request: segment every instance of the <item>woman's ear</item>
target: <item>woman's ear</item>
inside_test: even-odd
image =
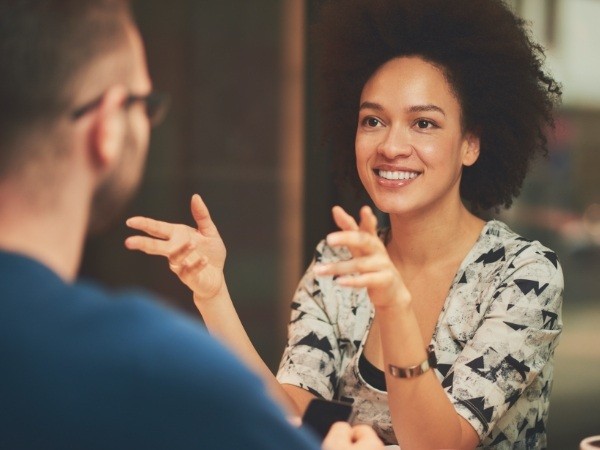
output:
[[[477,160],[480,154],[480,140],[479,136],[473,133],[467,132],[463,144],[464,148],[462,162],[464,166],[470,166],[474,164]]]
[[[127,96],[127,91],[124,86],[113,86],[106,90],[98,107],[92,141],[93,160],[101,167],[110,166],[118,159],[123,147],[123,143],[126,130],[126,124],[123,113],[123,104]]]

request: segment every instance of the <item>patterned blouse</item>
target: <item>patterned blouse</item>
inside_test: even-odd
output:
[[[457,412],[469,422],[480,436],[480,448],[507,449],[546,449],[546,427],[553,371],[553,356],[562,327],[561,311],[563,288],[563,276],[556,254],[535,241],[529,241],[512,232],[504,223],[494,220],[486,223],[477,241],[462,263],[453,281],[441,312],[431,341],[438,360],[436,375]],[[314,263],[350,259],[350,253],[344,248],[331,248],[321,241],[316,250],[315,259],[302,279],[294,297],[288,339],[277,377],[279,382],[299,386],[322,398],[353,401],[356,423],[371,424],[386,444],[396,444],[386,393],[368,384],[359,372],[358,364],[375,311],[365,290],[338,286],[332,276],[316,277],[311,269]]]

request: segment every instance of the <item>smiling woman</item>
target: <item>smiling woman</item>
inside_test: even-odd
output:
[[[294,298],[287,345],[278,376],[280,382],[325,398],[352,400],[358,421],[371,424],[386,443],[399,443],[402,448],[545,448],[547,416],[555,350],[562,327],[561,312],[563,286],[562,271],[554,253],[536,241],[529,242],[498,221],[484,221],[478,214],[490,208],[508,207],[519,191],[533,157],[546,152],[545,131],[553,125],[553,109],[560,97],[560,89],[543,68],[543,49],[531,40],[526,26],[502,1],[446,0],[332,0],[325,3],[315,30],[324,136],[337,158],[337,169],[389,216],[390,228],[377,229],[375,217],[368,207],[362,208],[358,222],[336,206],[332,214],[341,231],[330,234],[319,246]]]

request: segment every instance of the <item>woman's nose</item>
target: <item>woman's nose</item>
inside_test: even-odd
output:
[[[388,159],[394,159],[398,157],[408,157],[415,150],[410,141],[409,133],[397,127],[390,127],[378,147],[377,151]]]

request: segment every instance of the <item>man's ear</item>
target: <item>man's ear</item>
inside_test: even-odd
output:
[[[476,162],[479,157],[480,153],[480,136],[471,132],[467,132],[463,144],[464,148],[462,162],[464,166],[472,166]]]
[[[111,86],[104,94],[97,110],[96,121],[92,138],[92,149],[93,153],[92,157],[95,163],[103,168],[111,165],[117,160],[122,149],[126,128],[126,122],[123,115],[123,103],[127,95],[127,91],[124,86]]]

